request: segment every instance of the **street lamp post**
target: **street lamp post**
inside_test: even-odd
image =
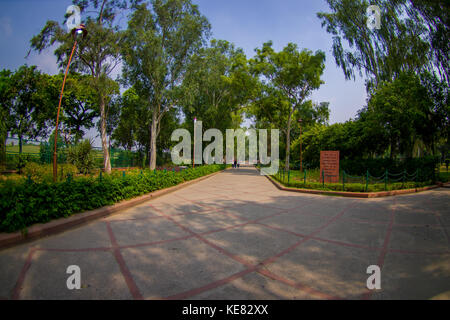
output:
[[[302,150],[302,119],[299,119],[298,121],[300,125],[300,172],[303,172],[303,167]]]
[[[71,33],[75,40],[75,41],[68,63],[65,74],[61,91],[59,103],[58,107],[56,123],[55,132],[54,146],[53,163],[53,181],[56,182],[57,180],[57,147],[58,129],[60,112],[65,85],[70,66],[75,50],[77,46],[77,40],[78,36],[82,36],[82,38],[85,38],[88,32],[83,24],[78,27],[73,29]]]

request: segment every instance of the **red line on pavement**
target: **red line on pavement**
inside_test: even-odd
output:
[[[163,244],[168,243],[185,240],[190,239],[195,237],[192,235],[188,235],[190,236],[186,236],[172,239],[158,241],[146,243],[131,245],[123,246],[119,246],[118,249],[129,249],[133,248],[146,247]]]
[[[143,300],[142,294],[140,292],[126,264],[118,246],[117,242],[112,229],[109,223],[110,222],[106,222],[108,232],[113,248],[113,253],[116,260],[118,264],[122,274],[131,294],[135,300]]]
[[[30,250],[24,265],[20,273],[17,281],[13,290],[12,299],[15,300],[19,300],[20,298],[20,293],[27,273],[31,265],[33,256],[35,252],[35,248],[30,249]]]
[[[275,274],[267,270],[263,269],[259,269],[257,272],[272,279],[283,283],[287,285],[301,290],[302,291],[309,293],[312,295],[314,295],[323,299],[332,300],[344,300],[340,297],[334,296],[326,294],[308,286],[304,285],[300,283],[295,283],[295,282],[282,277]]]
[[[448,232],[447,231],[446,227],[443,222],[441,218],[440,217],[440,213],[435,210],[432,210],[432,213],[435,217],[440,227],[442,228],[443,232],[447,239],[448,244],[450,245],[450,236]],[[431,204],[432,202],[432,200],[430,199],[425,199],[425,203],[427,203]],[[435,199],[438,200],[440,199]]]
[[[253,265],[239,257],[216,245],[184,226],[183,226],[170,217],[165,215],[168,219],[184,230],[196,236],[200,240],[213,248],[222,254],[248,267],[249,268],[229,277],[195,289],[169,297],[167,299],[184,299],[215,288],[224,284],[232,281],[254,271],[259,272],[259,269],[275,261],[280,257],[290,252],[303,243],[309,240],[311,237],[320,232],[325,228],[338,219],[350,208],[356,204],[354,202],[348,206],[337,215],[327,221],[327,223],[323,225],[310,234],[307,238],[303,239],[292,246],[276,255],[265,260],[257,265]],[[300,287],[304,288],[308,288],[301,284],[294,284],[295,288],[299,289]],[[285,280],[287,285],[293,284],[292,282]],[[309,288],[310,292],[319,292]],[[296,208],[285,210],[286,211],[290,211]],[[282,214],[284,212],[281,212],[274,215]],[[261,220],[262,219],[258,219],[254,221]]]
[[[364,249],[372,251],[378,251],[383,249],[381,248],[376,248],[357,244],[347,243],[345,242],[322,238],[312,236],[314,237],[310,237],[310,240],[316,240],[321,242],[325,242],[339,245],[348,247],[352,247],[360,249]],[[280,231],[294,235],[300,237],[307,237],[307,235],[291,231],[283,228],[277,227],[262,223],[257,223],[257,224],[267,228]]]
[[[424,255],[432,255],[430,256],[439,255],[450,254],[450,251],[432,252],[415,251],[396,249],[389,249],[388,252],[404,254]]]
[[[89,248],[73,249],[69,249],[49,248],[37,248],[36,251],[53,252],[62,252],[66,253],[75,252],[96,252],[100,251],[104,252],[111,251],[112,248],[110,247],[99,247],[97,248]]]
[[[165,300],[181,300],[186,299],[204,292],[209,291],[216,288],[231,282],[244,276],[255,271],[256,267],[251,267],[253,268],[249,268],[225,278],[208,284],[204,286],[190,290],[185,292],[170,296],[165,298]]]

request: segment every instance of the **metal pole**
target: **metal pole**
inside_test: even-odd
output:
[[[57,144],[58,132],[59,118],[62,101],[65,84],[72,58],[76,48],[77,44],[77,40],[76,39],[69,59],[69,61],[66,70],[61,91],[59,103],[57,114],[56,126],[55,131],[54,153],[53,156],[53,181],[56,182],[57,180]]]

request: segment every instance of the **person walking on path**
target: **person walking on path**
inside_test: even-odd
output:
[[[234,163],[234,164],[233,168],[237,168],[237,161],[235,158]]]

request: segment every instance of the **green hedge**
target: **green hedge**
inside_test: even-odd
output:
[[[45,182],[40,183],[30,182],[9,182],[0,186],[0,232],[13,232],[37,223],[45,223],[57,218],[66,217],[82,212],[95,209],[139,196],[158,190],[166,188],[216,172],[225,169],[226,165],[210,165],[184,170],[180,172],[164,171],[135,170],[127,173],[115,173],[98,177],[84,177],[57,183]]]
[[[284,183],[279,179],[275,176],[271,176],[276,180],[282,183],[285,187],[304,189],[318,190],[329,191],[343,191],[343,183],[326,183],[325,184],[318,182],[309,182],[305,183],[296,181],[288,183]],[[397,190],[410,189],[418,188],[427,186],[432,185],[431,180],[426,182],[417,182],[393,183],[387,185],[387,191]],[[345,192],[366,192],[366,184],[356,183],[345,183]],[[385,191],[385,184],[368,184],[368,192],[378,192]]]

